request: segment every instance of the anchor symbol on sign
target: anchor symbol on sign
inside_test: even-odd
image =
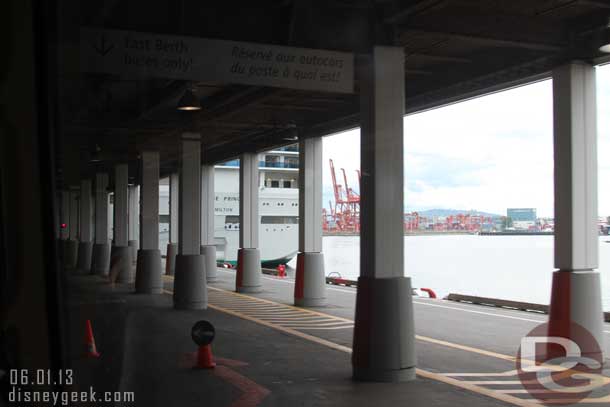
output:
[[[114,47],[115,46],[111,43],[106,41],[105,35],[102,35],[100,41],[99,39],[98,43],[93,43],[92,46],[97,52],[99,54],[102,56],[106,56]]]

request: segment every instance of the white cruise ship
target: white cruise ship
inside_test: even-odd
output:
[[[259,154],[259,241],[262,265],[266,267],[274,267],[280,264],[286,264],[296,255],[298,247],[298,159],[298,150],[296,146],[290,146]],[[217,247],[217,262],[235,265],[239,246],[239,160],[234,160],[215,166],[215,243]],[[160,248],[164,253],[169,237],[169,187],[165,179],[165,185],[160,186]]]

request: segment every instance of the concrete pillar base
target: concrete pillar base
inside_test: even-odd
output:
[[[102,244],[95,243],[93,247],[91,273],[94,274],[106,275],[109,273],[110,265],[110,246],[108,243]]]
[[[93,242],[89,241],[81,241],[78,246],[78,251],[77,270],[79,273],[90,274],[91,270],[92,258],[93,246]]]
[[[63,251],[64,267],[67,269],[72,269],[76,268],[77,264],[78,254],[78,245],[79,247],[78,241],[74,240],[65,240],[63,244]]]
[[[295,306],[312,307],[322,306],[326,305],[326,282],[324,266],[324,258],[323,253],[315,252],[298,253],[297,260],[296,276],[294,296],[294,302]]]
[[[131,255],[132,263],[135,264],[136,264],[137,259],[138,255],[138,250],[139,244],[138,240],[129,240],[128,243],[128,245],[131,249]]]
[[[358,278],[358,288],[356,302],[356,313],[353,344],[352,363],[354,380],[386,382],[401,382],[415,379],[415,366],[416,366],[414,325],[411,283],[410,278],[405,277],[381,278],[362,277]]]
[[[579,345],[583,356],[603,361],[608,351],[605,347],[603,328],[604,318],[601,297],[601,285],[599,272],[591,270],[583,271],[555,271],[553,275],[551,299],[549,311],[548,336],[554,336],[572,339]],[[597,343],[593,343],[580,337],[577,329],[571,329],[570,324],[576,324],[585,329]]]
[[[178,253],[178,243],[168,243],[167,247],[166,256],[166,260],[165,275],[174,275],[176,267],[176,256]]]
[[[146,250],[142,249],[137,252],[137,262],[135,284],[135,292],[145,294],[159,294],[163,292],[162,270],[161,263],[161,254],[159,249]]]
[[[260,254],[259,249],[255,248],[240,248],[238,251],[237,270],[236,277],[236,292],[247,293],[257,293],[262,291],[261,279],[262,269],[261,271]]]
[[[208,301],[207,296],[207,290],[205,276],[205,256],[201,255],[184,255],[178,254],[176,257],[176,271],[174,281],[174,288],[173,301],[175,309],[206,309]]]
[[[201,254],[205,256],[205,266],[206,282],[213,282],[217,281],[218,277],[217,273],[216,252],[216,247],[213,245],[202,245],[200,251]]]
[[[387,382],[391,383],[412,381],[416,379],[416,368],[414,367],[403,369],[394,370],[374,369],[366,369],[355,367],[353,367],[353,379],[357,381],[376,382]]]
[[[113,275],[116,275],[116,282],[120,284],[125,284],[133,282],[132,264],[131,255],[132,249],[127,246],[113,246],[112,251],[112,258],[111,262],[112,266],[112,271]]]

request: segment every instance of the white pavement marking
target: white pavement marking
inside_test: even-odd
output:
[[[462,308],[448,306],[426,303],[424,302],[412,301],[416,304],[424,305],[434,307],[449,309],[478,314],[485,315],[495,316],[505,318],[540,323],[547,322],[544,320],[525,318],[488,312],[469,310]]]

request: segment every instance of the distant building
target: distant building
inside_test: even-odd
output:
[[[537,217],[535,208],[507,208],[507,216],[512,222],[512,226],[516,229],[530,229],[536,226]]]

